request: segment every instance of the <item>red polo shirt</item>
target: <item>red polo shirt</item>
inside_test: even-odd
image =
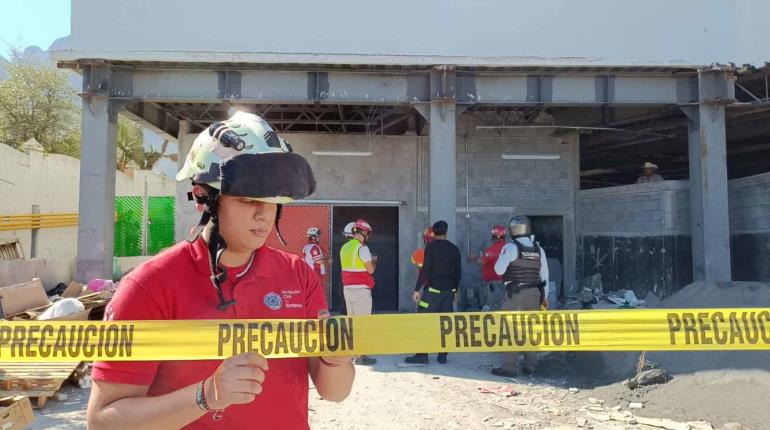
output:
[[[489,282],[500,281],[502,277],[495,272],[494,267],[505,244],[505,239],[497,239],[486,249],[481,257],[481,261],[483,265],[482,272],[482,277],[484,281]]]
[[[256,251],[251,266],[228,270],[228,279],[222,287],[227,301],[233,296],[238,302],[224,311],[217,310],[218,300],[216,291],[209,277],[210,272],[207,245],[201,238],[193,243],[182,242],[148,261],[123,279],[105,314],[105,318],[117,320],[247,319],[316,319],[319,311],[327,307],[319,279],[299,257],[264,246]],[[239,428],[308,429],[308,358],[271,360],[262,392],[252,403],[227,407],[221,421],[214,421],[210,412],[186,427],[188,429],[234,429]],[[117,383],[149,385],[148,396],[159,396],[199,382],[213,373],[220,364],[220,360],[201,361],[125,362],[95,362],[92,373],[94,380]]]

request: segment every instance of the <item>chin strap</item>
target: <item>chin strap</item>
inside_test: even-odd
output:
[[[277,212],[275,222],[275,227],[277,235],[284,247],[288,245],[281,232],[280,227],[280,220],[282,216],[283,209],[283,205],[278,203],[277,208]]]
[[[218,205],[219,201],[219,194],[218,190],[211,188],[208,195],[202,196],[193,196],[192,193],[188,193],[188,199],[204,205],[204,211],[194,232],[188,240],[191,241],[197,240],[205,226],[211,221],[210,236],[208,242],[208,250],[211,274],[210,278],[215,289],[219,300],[218,309],[223,311],[237,302],[234,299],[229,301],[225,300],[222,285],[227,279],[227,272],[223,269],[219,263],[222,255],[227,247],[226,243],[219,233]]]

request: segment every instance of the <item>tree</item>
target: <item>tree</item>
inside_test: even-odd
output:
[[[69,84],[67,73],[48,64],[23,59],[18,55],[12,54],[12,61],[4,67],[9,78],[0,82],[0,141],[16,149],[28,139],[34,138],[41,143],[47,152],[64,154],[79,157],[79,111],[76,92]]]
[[[60,70],[49,64],[24,59],[18,50],[11,50],[12,61],[8,64],[1,65],[9,78],[0,82],[0,142],[17,149],[30,138],[34,138],[43,145],[46,152],[68,155],[79,159],[81,143],[80,124],[81,109],[75,89],[69,84],[67,72]],[[143,148],[144,140],[141,126],[119,115],[117,127],[117,168],[122,171],[131,166],[141,169],[151,170],[157,161],[166,156],[168,142],[164,142],[161,151]]]
[[[143,169],[145,164],[145,152],[143,146],[144,140],[141,127],[133,122],[121,116],[118,117],[117,132],[117,169],[121,171],[125,170],[133,164],[135,168]]]

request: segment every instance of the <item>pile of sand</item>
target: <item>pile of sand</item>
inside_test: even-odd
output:
[[[685,287],[678,292],[662,301],[657,307],[666,309],[683,308],[733,308],[770,307],[770,284],[754,282],[696,282]],[[770,351],[704,351],[702,352],[656,352],[647,354],[648,359],[656,363],[671,374],[691,373],[708,370],[751,369],[770,371]]]
[[[700,352],[648,352],[646,358],[668,372],[674,379],[668,383],[633,392],[622,386],[621,378],[631,376],[639,353],[601,353],[589,359],[590,364],[582,360],[584,369],[594,368],[598,379],[619,381],[596,389],[594,394],[611,402],[642,401],[645,405],[643,416],[664,416],[682,421],[707,420],[716,426],[728,422],[738,422],[753,430],[770,428],[770,411],[767,401],[770,397],[770,351],[704,351]],[[686,308],[729,308],[770,307],[770,284],[753,282],[731,282],[727,283],[695,282],[654,306],[665,309]]]

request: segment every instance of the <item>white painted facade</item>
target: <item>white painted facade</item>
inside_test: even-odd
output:
[[[72,0],[72,33],[68,41],[52,54],[58,60],[89,58],[147,61],[388,64],[522,65],[704,65],[726,63],[762,65],[770,60],[769,29],[764,20],[770,13],[770,2],[763,0],[652,0],[640,1],[592,0],[540,0],[416,1],[364,2],[353,0],[258,2],[247,0],[232,0],[217,4],[203,0],[181,0],[113,2],[98,0]]]
[[[78,213],[79,196],[80,160],[67,156],[56,154],[46,154],[34,151],[27,153],[17,151],[6,145],[0,144],[0,194],[7,197],[0,200],[0,215],[24,215],[32,213],[33,204],[39,206],[40,214],[67,213]],[[176,182],[159,174],[146,171],[134,171],[132,176],[117,171],[116,178],[116,196],[144,196],[146,183],[148,196],[175,196]],[[77,235],[77,227],[67,227],[39,229],[37,252],[39,258],[70,259],[76,255]],[[26,258],[30,258],[31,246],[31,230],[14,230],[12,231],[0,231],[0,238],[19,238]]]

